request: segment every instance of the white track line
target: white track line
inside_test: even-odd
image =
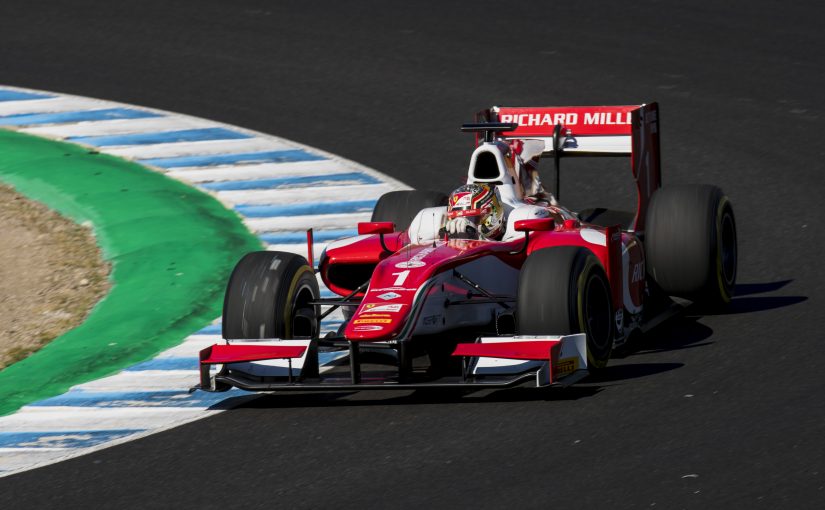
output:
[[[220,191],[215,193],[219,200],[232,205],[245,204],[255,205],[278,204],[300,204],[314,201],[319,202],[328,202],[340,200],[344,197],[348,200],[357,200],[374,199],[384,193],[397,189],[387,184],[373,184],[369,185],[333,186],[318,188],[266,190]]]
[[[244,219],[245,225],[251,230],[256,233],[280,231],[291,231],[306,230],[310,228],[319,229],[340,229],[351,228],[359,222],[370,222],[371,212],[367,213],[359,213],[328,215],[316,215],[296,216],[265,218],[248,218]]]
[[[353,171],[352,167],[345,165],[338,161],[330,160],[308,161],[285,163],[270,163],[246,165],[230,165],[210,167],[198,167],[181,170],[173,169],[168,171],[166,175],[191,183],[217,182],[231,180],[250,180],[278,176],[309,176],[348,173]]]
[[[173,131],[214,127],[216,123],[204,119],[169,117],[122,120],[90,121],[64,125],[33,127],[27,127],[19,130],[25,133],[52,138],[64,139],[71,137],[117,135]]]
[[[45,99],[17,101],[6,101],[0,102],[0,116],[27,114],[52,113],[57,113],[71,111],[92,110],[108,108],[109,103],[93,99],[67,96]]]
[[[307,247],[303,244],[289,244],[285,243],[283,244],[268,244],[265,248],[269,251],[280,251],[292,253],[306,257],[307,255]],[[326,248],[326,243],[314,243],[314,249],[316,260],[316,265],[318,262],[317,258]]]
[[[198,418],[204,409],[196,408],[112,408],[105,409],[93,408],[55,407],[53,408],[27,408],[27,412],[13,415],[3,424],[7,427],[43,431],[88,430],[108,430],[133,428],[135,423],[140,423],[142,427],[155,428],[166,425],[170,420],[193,419]]]
[[[250,138],[246,139],[169,143],[137,146],[103,147],[96,149],[101,152],[129,159],[167,158],[172,157],[200,155],[213,155],[235,153],[250,153],[264,151],[274,151],[291,149],[293,147],[284,143],[280,143],[269,139],[257,138]]]

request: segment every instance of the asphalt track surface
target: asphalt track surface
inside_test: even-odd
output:
[[[283,136],[359,161],[416,186],[448,190],[462,181],[471,144],[456,128],[476,110],[490,105],[615,104],[660,101],[664,183],[709,182],[723,186],[735,205],[740,237],[739,293],[729,313],[709,316],[689,315],[653,332],[596,380],[562,392],[508,391],[470,399],[419,394],[360,393],[343,396],[261,396],[219,416],[83,457],[0,480],[0,503],[9,508],[83,507],[146,508],[381,507],[580,508],[825,508],[825,351],[821,329],[825,280],[822,274],[825,100],[821,3],[731,2],[727,6],[674,2],[419,2],[404,6],[381,2],[75,2],[6,0],[0,4],[0,82],[122,101],[201,116]],[[573,206],[610,204],[614,191],[629,186],[627,168],[600,163],[565,173],[561,201]]]

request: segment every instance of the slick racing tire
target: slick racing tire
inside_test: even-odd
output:
[[[716,309],[728,304],[734,292],[737,270],[737,239],[735,219],[731,203],[719,187],[708,185],[685,185],[659,189],[654,193],[646,215],[645,234],[644,240],[647,272],[655,282],[666,294],[689,299],[701,307]]]
[[[290,253],[271,251],[260,251],[247,254],[238,263],[233,271],[226,289],[223,309],[222,326],[223,337],[227,339],[306,338],[318,336],[320,307],[309,303],[320,298],[319,287],[314,273],[304,257]]]
[[[612,352],[615,325],[609,284],[604,270],[595,255],[585,248],[570,246],[541,249],[529,255],[520,273],[516,317],[516,326],[519,335],[561,335],[583,333],[587,335],[588,368],[593,369],[605,368]]]
[[[402,190],[389,192],[381,196],[376,204],[371,218],[371,222],[394,222],[396,231],[403,231],[407,229],[419,211],[425,208],[443,206],[447,206],[448,196],[442,192],[417,190]]]

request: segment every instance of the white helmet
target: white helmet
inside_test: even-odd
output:
[[[452,192],[449,198],[447,217],[451,221],[457,218],[464,218],[477,233],[481,237],[487,239],[495,239],[500,238],[505,228],[503,208],[494,190],[488,184],[478,183],[464,185]]]

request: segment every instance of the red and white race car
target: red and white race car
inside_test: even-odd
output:
[[[730,301],[737,270],[736,227],[731,203],[720,189],[711,185],[660,187],[658,104],[635,106],[490,108],[462,130],[476,132],[477,146],[471,156],[467,181],[494,187],[506,212],[506,231],[500,240],[458,239],[444,234],[447,194],[414,190],[389,192],[376,203],[371,222],[358,224],[358,236],[329,243],[315,269],[310,238],[308,259],[291,253],[261,251],[248,254],[238,263],[228,283],[223,312],[223,342],[201,351],[201,390],[220,391],[235,387],[250,390],[318,390],[441,387],[460,388],[567,385],[606,365],[615,347],[674,313],[673,295],[709,306],[722,306]],[[527,189],[539,158],[550,156],[555,165],[557,191],[561,159],[569,156],[628,156],[638,195],[636,212],[628,213],[598,209],[574,212],[558,205],[553,198],[529,196]],[[319,336],[319,323],[331,310],[341,307],[347,320],[335,335]],[[316,272],[340,299],[320,299]]]

